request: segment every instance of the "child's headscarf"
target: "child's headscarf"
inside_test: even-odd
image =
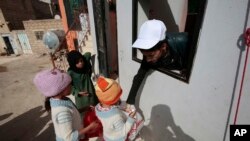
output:
[[[90,64],[83,55],[79,52],[75,50],[70,51],[67,55],[67,59],[69,64],[69,70],[72,70],[77,73],[86,73],[91,71],[91,67]],[[83,68],[80,69],[76,67],[76,64],[80,61],[78,60],[82,59],[84,63],[84,64]]]

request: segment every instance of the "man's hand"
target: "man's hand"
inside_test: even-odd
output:
[[[131,110],[133,111],[129,113],[129,115],[130,117],[135,119],[136,118],[135,114],[136,116],[136,111],[135,110]]]

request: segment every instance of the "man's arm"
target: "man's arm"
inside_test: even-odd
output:
[[[126,102],[129,104],[133,104],[134,106],[135,102],[135,99],[137,95],[137,93],[143,80],[144,79],[146,74],[149,70],[150,68],[148,67],[146,62],[142,61],[141,65],[136,75],[134,76],[133,81],[128,97]]]

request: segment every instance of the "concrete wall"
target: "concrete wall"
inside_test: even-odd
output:
[[[143,133],[145,140],[154,141],[171,141],[181,139],[188,141],[216,141],[229,140],[229,124],[233,123],[243,68],[243,64],[245,59],[246,51],[241,49],[245,47],[238,45],[240,37],[246,27],[250,27],[249,15],[247,15],[249,4],[248,0],[234,1],[236,0],[208,0],[207,7],[205,13],[203,26],[200,33],[198,45],[189,84],[184,83],[160,72],[154,71],[150,74],[144,82],[137,97],[137,101],[146,121],[146,124]],[[118,38],[119,72],[119,81],[123,89],[123,93],[122,100],[126,99],[131,86],[133,77],[136,73],[140,64],[132,60],[132,1],[117,0],[117,16]],[[248,86],[250,78],[250,65],[248,64],[243,89],[242,98],[238,117],[237,124],[250,124],[249,104],[246,102],[250,100],[250,87]]]
[[[4,50],[5,44],[5,43],[3,39],[4,38],[0,38],[0,54],[5,54],[7,52]]]
[[[0,8],[1,8],[5,18],[9,23],[9,26],[11,30],[17,30],[25,28],[23,26],[23,25],[22,21],[26,20],[45,19],[49,19],[53,18],[54,15],[52,15],[49,4],[36,0],[1,0],[0,3]]]
[[[53,20],[36,20],[24,21],[25,32],[26,32],[29,39],[29,40],[33,53],[39,53],[37,54],[47,53],[48,51],[44,44],[42,40],[37,40],[35,35],[35,31],[44,31],[44,34],[46,31],[53,30],[63,30],[62,22],[61,20],[57,20],[51,19]]]
[[[16,0],[15,2],[12,0],[1,0],[0,3],[0,8],[1,8],[3,13],[4,13],[5,20],[9,22],[9,25],[11,29],[23,29],[22,21],[24,20],[35,19],[35,14],[31,4],[30,0]]]
[[[139,25],[143,23],[145,19],[145,16],[148,16],[150,20],[151,19],[158,19],[163,21],[167,27],[167,30],[171,32],[183,32],[185,28],[186,16],[187,16],[188,0],[177,0],[179,1],[173,0],[138,0],[140,4],[139,5],[138,9],[138,13],[140,13],[138,19],[138,23]]]
[[[64,6],[64,2],[65,1],[61,0],[57,2],[59,2],[59,5],[62,18],[63,28],[65,32],[66,34],[67,32],[66,38],[67,46],[69,51],[77,49],[76,48],[74,42],[75,39],[76,41],[77,37],[77,32],[71,29],[68,28],[72,25],[68,25],[67,17],[66,13],[65,4]]]
[[[6,36],[6,34],[10,35],[11,44],[15,54],[19,54],[22,53],[20,44],[17,42],[19,42],[17,38],[16,33],[21,32],[17,30],[21,30],[24,29],[23,21],[26,20],[42,19],[46,19],[52,18],[52,17],[49,5],[45,3],[39,1],[29,0],[1,0],[0,3],[0,26],[0,34]],[[53,24],[56,22],[51,22],[51,25],[48,21],[44,20],[39,25],[38,21],[34,21],[33,20],[34,24],[28,24],[28,31],[29,33],[31,44],[35,46],[35,53],[38,46],[38,52],[42,52],[44,51],[39,51],[40,48],[41,50],[41,41],[35,41],[34,39],[34,35],[30,32],[36,29],[38,30],[45,29],[49,29],[49,26],[52,26],[51,28],[56,28],[54,29],[60,28],[61,30],[61,23],[57,24],[59,23]],[[2,47],[6,46],[3,40],[4,39],[0,39],[0,53],[4,53],[5,51]],[[54,12],[58,12],[56,11],[54,10]],[[20,31],[23,32],[25,31]]]
[[[8,33],[10,31],[8,27],[7,23],[4,17],[2,10],[0,8],[0,26],[1,24],[0,29],[0,33]]]
[[[9,33],[9,29],[7,25],[3,14],[1,8],[0,10],[0,26],[1,24],[0,29],[0,34]],[[2,37],[0,37],[0,54],[5,53],[4,47],[6,46],[4,41]]]

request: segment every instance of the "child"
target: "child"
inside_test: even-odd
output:
[[[91,54],[89,53],[85,53],[84,56],[79,52],[74,50],[70,52],[69,52],[67,56],[67,58],[69,65],[68,74],[71,76],[72,80],[72,94],[74,95],[77,108],[80,109],[87,108],[87,107],[92,105],[94,106],[98,103],[98,99],[95,93],[94,85],[93,84],[91,80],[92,69],[91,67],[90,60]]]
[[[97,81],[96,87],[96,93],[100,103],[96,105],[95,109],[97,117],[98,117],[102,124],[103,128],[103,136],[105,141],[127,141],[129,138],[130,140],[134,139],[136,135],[133,135],[132,139],[131,138],[129,133],[134,132],[134,128],[136,120],[136,112],[134,111],[129,112],[131,113],[126,113],[119,107],[120,97],[122,93],[122,90],[119,84],[115,81],[114,80],[102,77],[99,77]]]
[[[55,131],[57,141],[61,140],[70,141],[76,141],[80,140],[84,138],[84,134],[90,131],[95,129],[98,126],[96,122],[92,122],[90,125],[85,128],[82,127],[82,120],[79,113],[76,108],[72,101],[68,98],[66,96],[70,95],[71,89],[71,77],[66,73],[61,72],[60,70],[55,69],[53,70],[46,70],[42,71],[37,74],[36,75],[33,81],[38,90],[46,97],[45,106],[46,110],[51,112],[52,119]]]

